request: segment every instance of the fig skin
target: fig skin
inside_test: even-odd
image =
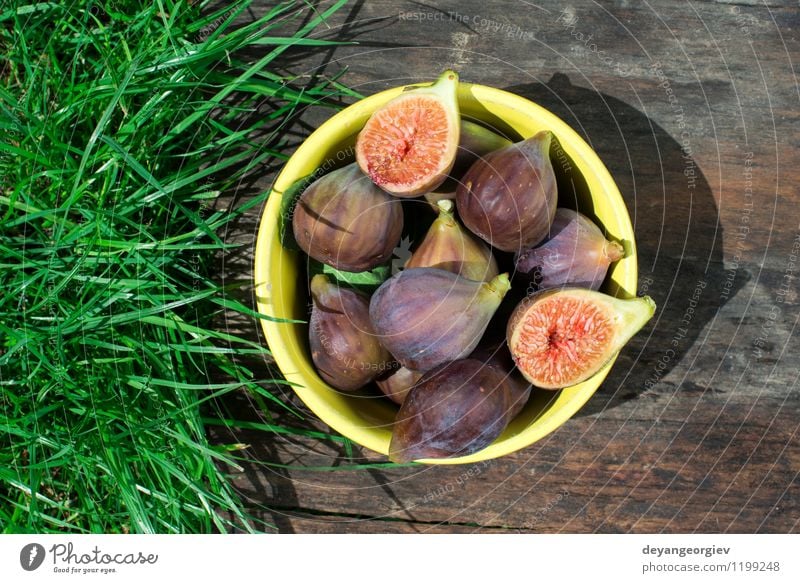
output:
[[[446,362],[466,357],[475,349],[510,285],[507,274],[498,275],[490,282],[477,282],[444,270],[433,268],[410,268],[402,271],[384,282],[373,295],[370,302],[370,318],[381,342],[402,366],[418,372],[424,372]]]
[[[617,298],[595,291],[582,288],[559,288],[537,292],[523,299],[514,311],[507,325],[507,343],[515,364],[524,377],[535,386],[543,389],[556,390],[575,385],[588,379],[601,370],[652,317],[656,308],[654,301],[648,296],[626,299]]]
[[[387,261],[399,243],[403,227],[403,211],[400,201],[383,192],[361,173],[357,165],[353,163],[319,178],[304,191],[297,203],[292,219],[294,236],[300,248],[312,258],[342,271],[357,272],[369,270]]]
[[[537,247],[525,250],[518,254],[516,261],[517,274],[532,283],[535,291],[565,286],[581,287],[596,290],[602,285],[610,265],[624,257],[624,248],[618,243],[607,240],[598,226],[587,217],[572,209],[560,208],[556,211],[549,238],[542,244]]]
[[[530,138],[489,154],[475,162],[464,176],[456,191],[456,199],[459,216],[467,228],[493,246],[504,251],[516,253],[536,245],[547,236],[555,214],[557,201],[557,185],[549,155],[550,144],[553,136],[551,131],[543,131]]]
[[[529,400],[533,388],[531,383],[525,379],[515,365],[505,339],[501,342],[484,342],[470,355],[470,359],[477,359],[484,362],[486,366],[493,367],[507,382],[509,389],[508,421],[513,420],[522,410]]]
[[[348,392],[357,390],[388,369],[392,361],[391,355],[379,342],[369,318],[369,299],[363,294],[331,283],[327,276],[320,274],[313,277],[311,283],[312,307],[309,325],[309,338],[312,360],[321,378],[334,388]]]
[[[391,400],[398,405],[402,405],[408,393],[415,384],[421,378],[422,374],[401,366],[391,372],[376,379],[376,384],[385,395]]]
[[[390,460],[401,463],[423,459],[435,459],[465,456],[482,450],[496,439],[507,426],[509,419],[508,409],[510,400],[508,382],[498,370],[477,359],[464,359],[443,364],[425,373],[410,391],[398,413],[394,424],[389,451]]]
[[[424,239],[406,263],[405,268],[433,267],[446,270],[475,281],[490,281],[499,274],[497,263],[489,247],[462,228],[453,214],[453,202],[448,200],[438,201],[439,215],[429,229]]]

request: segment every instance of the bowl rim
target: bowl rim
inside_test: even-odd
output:
[[[375,428],[357,426],[343,411],[331,406],[330,401],[308,386],[302,372],[298,372],[286,341],[290,324],[272,321],[266,318],[285,317],[276,313],[270,298],[277,284],[279,297],[285,283],[294,291],[297,282],[271,281],[281,267],[275,264],[293,252],[283,248],[278,238],[278,233],[283,194],[298,180],[310,175],[302,170],[306,164],[307,153],[326,151],[356,133],[374,110],[408,89],[429,83],[396,86],[360,100],[340,111],[323,123],[299,145],[276,177],[259,222],[253,268],[257,310],[263,316],[260,320],[267,344],[275,362],[297,395],[316,416],[334,430],[358,444],[384,455],[388,454],[386,439],[378,436]],[[459,101],[474,99],[480,106],[508,108],[518,111],[524,117],[539,120],[557,136],[562,148],[570,157],[586,181],[593,203],[604,201],[616,218],[619,232],[626,242],[626,257],[615,266],[617,297],[635,297],[638,276],[637,253],[629,212],[613,178],[600,158],[579,134],[552,112],[525,98],[501,89],[478,84],[459,82]],[[591,397],[604,380],[616,359],[615,355],[600,371],[583,383],[563,389],[559,393],[569,394],[565,404],[530,421],[527,429],[497,440],[484,449],[471,455],[447,459],[421,460],[417,463],[448,465],[479,462],[510,454],[532,444],[557,429],[573,416]],[[603,192],[603,199],[596,199],[595,192]]]

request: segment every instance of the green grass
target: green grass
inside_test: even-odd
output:
[[[251,25],[235,28],[232,23],[250,4],[242,0],[215,11],[204,2],[161,0],[85,0],[29,3],[0,3],[0,496],[0,532],[207,532],[270,527],[251,523],[225,473],[235,466],[236,447],[211,446],[206,435],[206,404],[233,391],[245,390],[266,410],[284,406],[269,389],[276,381],[257,379],[245,363],[266,356],[265,348],[219,327],[220,316],[229,311],[255,316],[233,290],[217,283],[219,257],[233,250],[222,235],[232,220],[264,201],[259,196],[233,210],[219,206],[218,196],[236,192],[266,163],[284,158],[279,138],[298,109],[350,93],[332,78],[310,87],[269,68],[289,46],[325,46],[312,33],[343,1],[323,11],[299,2],[281,2]],[[262,429],[276,433],[302,431],[267,424]],[[245,49],[258,56],[247,60],[236,58]],[[295,34],[285,37],[279,32],[294,24]]]

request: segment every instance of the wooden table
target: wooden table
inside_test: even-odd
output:
[[[800,272],[800,91],[793,68],[800,60],[800,15],[796,0],[594,2],[450,1],[432,2],[355,1],[338,12],[320,36],[359,44],[284,54],[285,69],[301,75],[332,75],[348,67],[341,81],[365,95],[408,82],[430,80],[446,67],[456,68],[464,80],[500,87],[534,100],[563,118],[590,143],[607,165],[624,196],[634,222],[640,254],[640,290],[653,296],[659,307],[655,321],[625,348],[605,383],[579,414],[545,439],[511,456],[473,466],[349,469],[354,462],[336,442],[278,437],[261,432],[219,433],[218,440],[246,442],[251,463],[233,477],[257,516],[287,532],[796,532],[800,528],[798,348],[798,276]],[[332,111],[309,109],[294,126],[288,152]],[[252,242],[260,213],[257,208],[240,229],[239,239]],[[250,257],[228,264],[229,276],[250,278]],[[354,451],[355,462],[387,461],[369,450]],[[289,470],[264,462],[290,464]],[[262,181],[267,189],[274,173]]]

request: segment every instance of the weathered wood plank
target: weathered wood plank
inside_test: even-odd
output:
[[[288,50],[281,66],[304,75],[332,75],[347,66],[344,82],[366,95],[405,82],[428,80],[446,66],[457,67],[465,80],[504,88],[534,100],[560,116],[592,144],[618,184],[634,221],[639,254],[640,291],[651,294],[659,306],[657,318],[624,350],[602,388],[577,416],[547,438],[516,454],[478,466],[322,471],[268,467],[264,461],[312,467],[348,464],[341,446],[310,440],[281,438],[258,432],[215,433],[215,440],[249,442],[249,461],[234,483],[266,517],[287,514],[280,529],[297,532],[415,532],[419,529],[521,529],[539,532],[796,532],[800,460],[796,446],[800,408],[797,365],[798,271],[800,264],[800,94],[793,66],[800,44],[795,34],[800,18],[795,1],[679,2],[540,2],[522,9],[516,1],[483,2],[447,0],[433,4],[381,0],[355,3],[332,18],[322,36],[360,43],[324,51]],[[249,280],[259,211],[255,209],[230,237],[244,244],[241,252],[225,259],[225,277]],[[333,112],[309,107],[288,136],[287,153]],[[267,167],[256,188],[267,190],[280,164]],[[228,323],[259,337],[256,325],[245,319]],[[229,404],[239,416],[256,416],[247,402]],[[358,451],[365,461],[386,461],[372,452]]]

